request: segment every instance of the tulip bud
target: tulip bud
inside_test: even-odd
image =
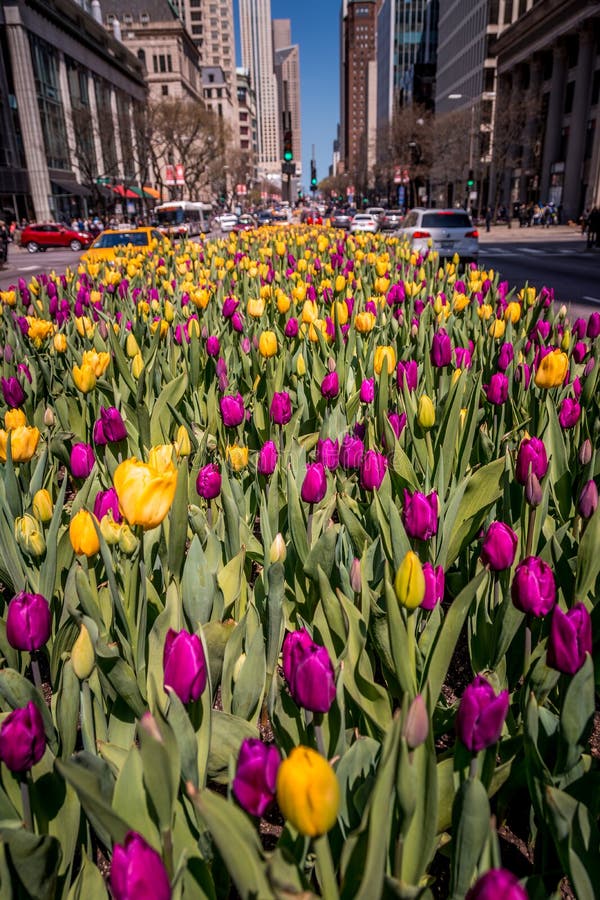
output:
[[[35,651],[40,649],[47,641],[51,632],[51,615],[48,601],[42,595],[20,592],[9,602],[6,618],[6,635],[9,645],[17,650]]]
[[[115,900],[134,900],[132,898],[151,897],[155,900],[171,900],[171,890],[168,875],[160,856],[137,832],[128,831],[123,845],[119,844],[114,845],[111,867],[110,880],[111,892]]]
[[[508,691],[504,690],[497,697],[492,686],[483,676],[479,675],[463,692],[456,720],[457,733],[463,744],[472,752],[477,752],[493,745],[499,739],[509,706],[509,698]]]
[[[592,456],[592,445],[590,440],[588,437],[582,444],[579,450],[578,456],[579,460],[581,466],[585,466],[589,464],[591,460]]]
[[[188,430],[184,425],[180,425],[178,429],[175,444],[176,453],[178,457],[186,457],[190,455],[191,451],[191,444]]]
[[[530,472],[527,478],[525,489],[525,497],[526,501],[530,506],[535,508],[541,504],[543,496],[542,488],[538,478],[534,472]]]
[[[132,359],[138,354],[140,353],[140,349],[136,339],[132,332],[129,332],[127,336],[126,343],[126,352],[128,357]]]
[[[350,584],[354,593],[360,593],[362,589],[361,566],[360,561],[356,556],[353,560],[350,571]]]
[[[133,359],[132,364],[132,373],[135,378],[138,379],[141,373],[144,368],[144,362],[141,353],[137,353]]]
[[[130,556],[135,550],[138,544],[138,540],[135,535],[127,524],[120,525],[120,532],[118,540],[119,548],[125,555]]]
[[[505,869],[490,869],[483,875],[467,893],[465,900],[496,900],[500,898],[504,900],[528,900],[528,893],[519,883],[518,877]]]
[[[45,752],[46,742],[42,717],[37,707],[33,701],[29,701],[27,706],[16,709],[5,718],[0,728],[0,758],[11,772],[18,774],[27,772],[40,761]]]
[[[55,417],[53,411],[50,407],[47,407],[44,413],[43,420],[45,427],[52,427],[55,422]]]
[[[238,757],[235,776],[232,783],[232,791],[239,804],[245,811],[254,816],[262,816],[274,799],[276,790],[277,775],[281,760],[280,752],[274,744],[267,745],[257,738],[246,738],[241,745]]]
[[[430,724],[426,705],[421,694],[417,694],[410,705],[403,726],[402,731],[407,743],[409,749],[413,750],[423,744],[427,738]]]
[[[95,665],[95,652],[89,632],[85,624],[81,623],[80,628],[80,632],[72,647],[71,656],[72,666],[76,676],[81,680],[87,679],[91,674]]]
[[[296,369],[298,376],[303,376],[306,372],[306,367],[304,359],[301,353],[297,356]]]
[[[285,541],[281,533],[277,533],[277,534],[271,545],[270,552],[270,560],[271,564],[278,562],[284,563],[287,553]]]
[[[15,518],[14,529],[15,537],[21,549],[33,557],[39,557],[45,552],[46,548],[45,538],[36,518],[29,514]]]
[[[109,546],[113,546],[119,543],[122,527],[122,525],[114,520],[111,512],[110,511],[100,519],[100,530],[104,539]]]
[[[78,555],[84,555],[89,557],[99,552],[100,548],[100,542],[96,531],[95,524],[97,520],[93,514],[84,509],[80,509],[75,515],[70,523],[69,530],[69,535],[74,552]]]
[[[332,828],[336,821],[340,802],[340,790],[335,772],[327,760],[313,749],[301,745],[295,747],[279,767],[276,786],[277,799],[281,812],[297,831],[306,836],[314,837],[324,834]],[[318,797],[318,802],[314,802],[314,797]]]
[[[51,497],[47,489],[40,489],[34,495],[32,503],[33,512],[36,518],[42,523],[47,523],[52,519],[53,511],[53,506]]]
[[[584,519],[589,519],[594,513],[598,505],[598,489],[594,480],[589,480],[582,489],[578,500],[577,507],[578,514]]]
[[[567,313],[567,308],[565,304],[562,304],[559,309],[557,315],[559,319],[563,319],[566,317]]]
[[[313,712],[328,712],[336,695],[334,669],[327,649],[313,641],[306,629],[300,629],[287,635],[284,641],[282,651],[282,663],[284,674],[292,696],[297,705]]]
[[[422,603],[425,595],[425,580],[421,563],[416,553],[409,551],[405,556],[396,574],[394,585],[397,598],[400,604],[409,610],[413,610]]]
[[[424,431],[432,428],[435,423],[435,408],[432,401],[427,394],[423,394],[419,399],[418,403],[417,418],[420,426]]]

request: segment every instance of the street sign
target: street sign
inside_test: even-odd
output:
[[[355,193],[355,187],[353,186],[348,186],[346,189],[346,195],[349,197],[354,195]]]
[[[175,170],[173,165],[167,165],[165,168],[165,185],[175,185]]]
[[[402,170],[400,166],[396,166],[394,169],[394,179],[393,179],[395,184],[401,184],[402,182]]]
[[[282,162],[282,174],[293,176],[297,175],[296,174],[296,164],[293,162]]]
[[[177,164],[175,167],[175,185],[185,185],[184,168],[183,164]]]
[[[237,195],[246,195],[247,193],[247,186],[244,184],[237,184],[235,189]]]

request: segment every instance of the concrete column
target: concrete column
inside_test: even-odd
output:
[[[63,108],[67,138],[67,148],[72,170],[77,180],[80,181],[81,176],[74,129],[71,99],[70,95],[66,63],[64,53],[59,51],[59,84],[62,104]]]
[[[524,202],[527,198],[527,189],[528,177],[532,174],[532,169],[534,158],[534,145],[538,134],[540,107],[540,96],[542,81],[542,65],[540,57],[534,57],[531,65],[529,86],[526,97],[526,122],[523,141],[523,153],[521,169],[520,192],[519,196]]]
[[[98,112],[95,88],[95,81],[92,75],[88,73],[88,93],[90,113],[96,161],[97,175],[100,176],[110,173],[105,173],[104,161],[102,152],[101,129]]]
[[[585,148],[587,118],[591,88],[594,44],[594,35],[592,29],[584,29],[579,34],[579,51],[575,87],[565,168],[563,195],[564,221],[578,217],[582,200],[581,194],[583,157]]]
[[[542,168],[540,183],[540,198],[542,202],[546,202],[550,183],[551,165],[557,161],[561,138],[561,127],[563,112],[565,83],[567,71],[567,54],[566,47],[560,43],[554,47],[553,58],[553,65],[544,146]]]
[[[116,94],[114,88],[111,87],[111,108],[113,121],[115,146],[117,162],[117,174],[120,179],[124,179],[124,172],[122,152],[120,131],[117,108]]]
[[[19,7],[6,5],[4,9],[8,44],[12,60],[12,69],[21,130],[35,216],[38,221],[48,221],[51,217],[50,200],[51,190],[43,134],[33,71],[33,66],[27,33],[21,21]]]

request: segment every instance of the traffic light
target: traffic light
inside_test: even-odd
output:
[[[315,190],[317,186],[317,177],[316,164],[315,160],[311,160],[311,190]]]
[[[293,160],[293,138],[291,130],[285,130],[283,137],[283,157],[284,161],[289,162]]]
[[[469,172],[468,176],[467,185],[470,189],[474,186],[474,173],[472,169],[470,169]]]

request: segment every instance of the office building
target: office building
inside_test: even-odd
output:
[[[260,178],[280,174],[281,160],[280,149],[281,145],[278,106],[277,82],[273,67],[273,44],[270,0],[240,0],[240,30],[242,61],[242,66],[249,71],[252,85],[255,92],[257,117],[257,162]]]
[[[366,188],[369,172],[375,155],[376,105],[376,20],[377,6],[375,0],[343,0],[341,20],[342,43],[341,50],[342,81],[341,92],[342,101],[341,116],[342,147],[344,170],[357,181],[360,188]]]
[[[258,142],[257,131],[256,100],[248,70],[238,67],[236,73],[240,156],[241,162],[240,183],[248,190],[257,179],[257,146]]]
[[[302,174],[302,141],[300,87],[300,69],[299,46],[291,43],[291,23],[289,19],[275,19],[273,25],[274,70],[277,79],[279,118],[283,134],[283,126],[286,121],[292,134],[293,160],[296,166],[296,174],[299,178]]]

